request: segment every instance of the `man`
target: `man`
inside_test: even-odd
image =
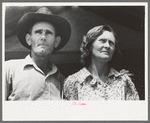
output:
[[[17,35],[21,44],[29,49],[31,49],[31,53],[24,59],[16,60],[10,60],[5,62],[5,99],[8,100],[12,101],[29,100],[60,100],[61,98],[62,85],[63,81],[63,77],[60,73],[57,67],[52,63],[51,63],[49,59],[52,52],[60,49],[65,45],[66,45],[70,37],[71,33],[71,28],[69,22],[63,18],[59,16],[53,15],[49,9],[45,7],[43,7],[34,13],[33,11],[22,16],[17,25]]]

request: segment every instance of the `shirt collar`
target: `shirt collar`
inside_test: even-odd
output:
[[[30,56],[31,55],[27,55],[25,58],[23,67],[24,69],[28,66],[33,66],[34,67],[38,70],[43,73],[40,68],[36,65]],[[58,70],[58,69],[50,60],[48,64],[49,66],[48,67],[50,68],[50,72],[46,75],[51,75],[57,72]]]
[[[27,65],[31,65],[35,64],[30,56],[31,55],[27,55],[25,58],[24,63],[24,67]]]
[[[57,72],[57,70],[59,74],[60,73],[57,67],[55,67],[57,66],[52,63],[51,64],[50,62],[49,67],[51,67],[51,71],[46,75],[51,75]]]

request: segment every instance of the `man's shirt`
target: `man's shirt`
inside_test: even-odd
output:
[[[43,71],[34,63],[29,54],[25,59],[15,60],[10,60],[5,62],[5,86],[6,92],[5,90],[7,100],[14,101],[21,100],[19,101],[28,100],[59,100],[61,99],[61,95],[62,85],[64,77],[60,74],[58,69],[55,65],[50,62],[48,67],[51,69],[46,76]]]

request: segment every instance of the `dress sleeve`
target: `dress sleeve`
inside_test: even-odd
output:
[[[125,99],[128,100],[139,100],[139,95],[136,89],[134,84],[131,79],[126,73],[124,76],[123,76],[126,81],[125,92]]]
[[[63,98],[66,100],[77,100],[78,98],[78,84],[77,77],[73,75],[70,75],[72,76],[68,76],[64,81],[63,92]]]

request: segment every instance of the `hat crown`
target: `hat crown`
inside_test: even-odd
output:
[[[39,9],[35,12],[38,13],[45,14],[52,15],[52,13],[47,7],[43,7]]]

